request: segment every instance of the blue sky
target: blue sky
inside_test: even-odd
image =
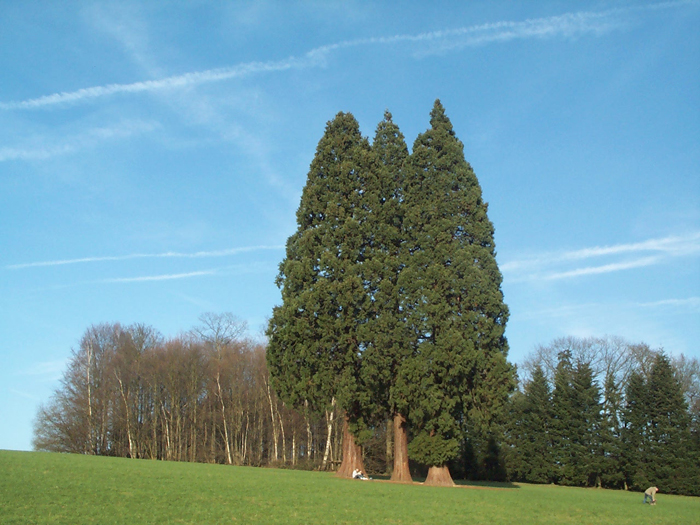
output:
[[[583,1],[499,2],[0,2],[0,405],[0,449],[30,449],[34,415],[55,388],[72,350],[91,323],[148,323],[169,337],[190,329],[203,312],[231,312],[248,322],[253,336],[258,336],[280,295],[273,282],[286,239],[295,229],[295,213],[315,149],[327,122],[339,111],[352,112],[369,138],[388,108],[410,144],[427,128],[433,100],[440,98],[479,180],[494,224],[505,297],[512,314],[507,328],[511,361],[520,362],[536,345],[560,336],[612,335],[700,358],[700,8],[698,1],[642,2]]]

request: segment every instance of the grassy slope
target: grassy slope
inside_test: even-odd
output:
[[[527,485],[495,490],[472,488],[441,488],[339,479],[325,473],[121,459],[58,454],[0,451],[0,524],[204,523],[408,523],[533,524],[700,524],[700,498],[660,495],[657,506],[643,505],[641,493]]]

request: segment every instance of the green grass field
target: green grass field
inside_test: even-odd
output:
[[[700,499],[659,494],[657,506],[643,505],[641,493],[531,485],[502,485],[444,488],[339,479],[328,473],[166,462],[60,454],[0,451],[0,524],[138,524],[191,523],[204,524],[235,523],[387,523],[395,524],[434,523],[503,524],[671,524],[676,525],[700,523]]]

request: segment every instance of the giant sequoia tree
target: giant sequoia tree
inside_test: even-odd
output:
[[[274,383],[282,398],[295,406],[309,405],[320,412],[334,402],[343,409],[354,435],[359,437],[365,427],[389,415],[394,421],[396,453],[393,479],[409,481],[407,420],[414,428],[410,449],[417,460],[430,466],[427,483],[452,484],[446,463],[457,455],[466,428],[487,438],[514,385],[513,370],[506,360],[507,344],[504,333],[508,313],[501,290],[502,278],[495,259],[493,230],[479,184],[439,100],[431,112],[431,129],[419,136],[409,157],[402,134],[386,112],[371,149],[352,115],[340,113],[328,125],[313,160],[297,216],[298,231],[289,238],[277,282],[282,292],[283,305],[275,308],[269,326],[268,362]],[[348,475],[361,464],[361,454],[348,432],[340,475]]]
[[[370,307],[370,298],[363,275],[369,234],[371,230],[372,192],[367,191],[375,174],[371,166],[371,154],[368,141],[361,136],[358,123],[351,114],[339,113],[327,126],[312,162],[297,214],[297,230],[287,241],[286,256],[280,265],[277,283],[281,290],[283,303],[274,309],[267,333],[269,337],[268,362],[273,384],[284,401],[301,408],[308,406],[315,411],[322,411],[336,404],[347,413],[347,422],[358,424],[362,419],[361,405],[368,394],[359,384],[361,354],[367,343],[362,338],[362,326],[367,323]],[[355,468],[363,469],[361,452],[347,430],[344,436],[343,464],[337,474],[349,476]]]
[[[393,422],[394,447],[392,477],[394,481],[411,481],[408,458],[408,441],[407,416],[410,404],[408,388],[399,380],[401,367],[415,349],[415,339],[411,334],[402,306],[402,291],[399,285],[399,277],[404,266],[403,193],[405,174],[409,153],[403,136],[388,110],[382,122],[378,125],[372,147],[376,163],[376,191],[375,226],[369,241],[368,257],[365,262],[366,276],[372,303],[372,309],[366,326],[368,345],[363,354],[362,375],[365,387],[371,390],[369,410],[385,419],[389,417]]]
[[[506,359],[508,345],[504,334],[508,313],[501,289],[502,277],[495,260],[494,230],[475,174],[465,159],[462,144],[456,137],[439,99],[431,112],[431,128],[416,138],[404,191],[406,246],[405,267],[398,282],[403,292],[403,309],[417,342],[416,351],[402,368],[399,381],[411,389],[410,421],[415,436],[409,447],[412,457],[430,467],[426,483],[452,484],[447,462],[457,455],[466,420],[471,428],[486,431],[501,412],[514,385],[513,371]]]

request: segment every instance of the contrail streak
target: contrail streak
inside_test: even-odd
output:
[[[275,245],[269,246],[264,245],[260,246],[254,246],[212,251],[204,251],[189,253],[174,252],[154,253],[150,254],[146,253],[140,253],[117,256],[103,256],[33,262],[9,265],[5,266],[5,269],[10,270],[38,267],[45,267],[67,265],[113,261],[122,261],[134,259],[157,258],[197,258],[220,257],[235,255],[241,253],[264,250],[279,250],[285,247],[281,245]]]
[[[591,247],[572,251],[544,253],[528,258],[506,262],[499,266],[506,276],[506,281],[511,283],[531,281],[550,281],[575,278],[584,276],[604,274],[661,264],[673,258],[686,257],[696,257],[700,252],[700,232],[691,232],[690,234],[652,239],[634,243],[623,243],[615,245]],[[570,269],[561,269],[574,263],[599,258],[606,258],[614,261],[594,265]],[[631,257],[637,255],[635,259],[619,260],[623,256]]]
[[[189,278],[216,274],[217,270],[207,270],[205,271],[199,271],[184,273],[134,277],[130,278],[112,278],[99,280],[98,283],[127,283],[136,282],[159,281],[184,279]]]
[[[300,56],[292,56],[283,60],[262,62],[256,61],[226,67],[186,73],[159,79],[129,83],[116,83],[84,88],[74,91],[58,93],[20,101],[0,102],[0,110],[33,109],[100,98],[120,93],[135,93],[178,88],[245,77],[260,74],[325,66],[328,54],[337,50],[361,46],[384,45],[411,43],[433,45],[433,49],[424,50],[422,54],[498,42],[505,42],[517,39],[562,37],[569,38],[589,33],[601,34],[623,25],[616,16],[637,10],[664,9],[697,2],[691,1],[655,3],[643,6],[620,8],[597,12],[577,12],[522,21],[504,21],[430,32],[366,38],[344,41],[315,48]]]
[[[581,260],[613,255],[646,252],[656,252],[671,256],[678,256],[689,255],[700,252],[700,232],[694,232],[679,236],[671,236],[643,241],[635,243],[626,243],[608,246],[599,246],[558,253],[547,253],[529,258],[506,262],[499,267],[505,272],[510,272],[533,267],[550,265],[554,263]]]
[[[648,257],[635,260],[618,263],[614,263],[598,266],[581,268],[568,271],[547,274],[537,277],[542,280],[556,280],[577,277],[587,275],[595,275],[655,265],[660,261],[660,257]]]
[[[292,57],[281,61],[243,63],[235,66],[176,75],[157,80],[143,81],[126,84],[111,84],[80,89],[75,91],[57,93],[23,101],[0,103],[0,109],[34,109],[61,104],[103,97],[119,93],[134,93],[176,88],[248,76],[260,73],[281,71],[311,67],[316,59],[307,55],[301,58]]]

